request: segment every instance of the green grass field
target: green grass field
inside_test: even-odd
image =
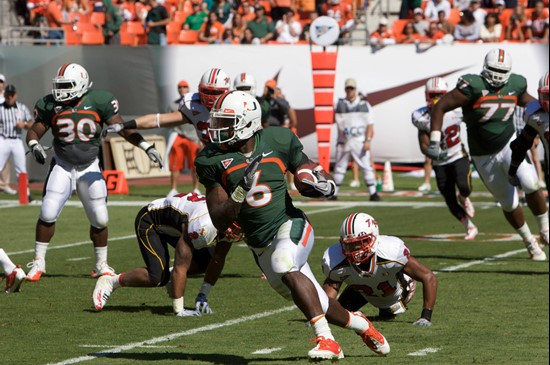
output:
[[[82,207],[67,206],[62,213],[47,255],[47,274],[39,282],[23,284],[21,293],[0,295],[0,363],[21,365],[58,363],[121,364],[149,363],[170,364],[215,364],[270,365],[307,363],[307,351],[314,345],[308,342],[313,335],[299,310],[276,294],[261,277],[248,248],[238,244],[230,251],[223,274],[209,297],[214,314],[197,318],[177,318],[172,313],[171,302],[163,288],[153,289],[123,288],[114,292],[101,314],[94,311],[91,296],[95,281],[88,276],[94,262],[92,246],[88,241],[88,224]],[[384,197],[383,204],[369,204],[366,197],[352,195],[332,204],[297,198],[309,216],[315,229],[316,245],[308,261],[319,280],[323,280],[320,261],[323,250],[336,241],[341,221],[352,212],[365,211],[377,218],[382,234],[401,236],[405,240],[413,255],[437,273],[439,288],[432,328],[420,328],[410,325],[419,317],[422,303],[421,284],[406,313],[391,321],[374,323],[391,344],[391,354],[382,359],[366,348],[355,333],[334,327],[333,331],[346,356],[341,364],[549,364],[549,262],[531,262],[520,240],[501,240],[514,233],[490,197],[482,196],[472,199],[477,209],[475,221],[481,233],[473,243],[462,240],[463,226],[450,215],[440,196],[414,197]],[[140,207],[139,203],[132,206],[109,206],[109,262],[118,272],[144,265],[133,232],[133,221]],[[33,258],[34,228],[39,210],[39,206],[7,207],[5,201],[0,209],[3,230],[0,244],[16,264],[25,264]],[[150,201],[168,192],[167,186],[131,187],[132,196],[111,197],[110,202]],[[396,189],[413,191],[420,183],[419,179],[399,177],[394,173]],[[185,307],[191,307],[202,280],[197,277],[189,280]],[[532,231],[537,233],[537,227],[528,209],[526,215]],[[368,305],[362,310],[373,318],[379,312]],[[477,179],[474,186],[476,193],[485,191]],[[451,239],[443,239],[441,234],[452,234]],[[355,193],[364,191],[360,188],[348,191]]]

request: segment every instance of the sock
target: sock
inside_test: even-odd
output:
[[[374,185],[368,185],[369,194],[372,195],[376,193],[377,192],[376,190],[376,186]]]
[[[539,231],[548,231],[549,229],[549,219],[547,213],[549,212],[547,212],[540,215],[536,216],[537,223],[539,228]]]
[[[96,267],[100,267],[102,263],[107,263],[107,246],[103,247],[94,247],[94,251],[96,260]]]
[[[521,237],[522,237],[523,241],[528,241],[531,239],[532,235],[527,223],[524,223],[524,225],[516,230]]]
[[[210,292],[210,291],[212,288],[214,286],[204,281],[203,282],[199,292],[202,293],[206,296],[208,296]]]
[[[12,273],[12,272],[15,268],[16,267],[11,260],[7,255],[4,250],[0,248],[0,264],[2,267],[5,274],[6,275],[8,275]]]
[[[45,259],[46,253],[48,246],[49,243],[47,242],[42,242],[36,241],[35,244],[35,258],[40,258]]]
[[[460,220],[462,222],[466,229],[470,228],[471,227],[475,226],[471,220],[467,217],[465,216],[464,218]]]
[[[321,314],[311,319],[310,322],[311,326],[312,326],[316,336],[317,337],[321,336],[325,338],[325,339],[329,339],[334,340],[334,338],[329,327],[328,322],[325,317],[325,314]]]
[[[119,274],[113,277],[112,276],[112,281],[113,289],[117,289],[123,286],[122,282],[122,278],[124,274],[124,273],[120,274]]]
[[[369,329],[370,326],[368,321],[363,317],[354,313],[350,312],[348,312],[349,314],[349,318],[348,323],[346,326],[346,328],[350,329],[360,334],[364,332]]]

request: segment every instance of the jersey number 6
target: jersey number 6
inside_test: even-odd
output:
[[[272,197],[272,192],[269,186],[264,184],[258,184],[261,174],[261,170],[255,172],[254,178],[253,185],[247,195],[246,200],[248,205],[254,208],[258,208],[267,205],[271,201]]]

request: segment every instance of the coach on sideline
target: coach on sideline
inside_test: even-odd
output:
[[[29,129],[32,125],[32,117],[27,107],[23,104],[17,101],[17,94],[16,89],[13,85],[9,84],[4,88],[4,93],[5,101],[0,106],[0,170],[3,169],[11,153],[16,171],[19,179],[19,173],[27,173],[24,144],[21,138],[21,129]]]

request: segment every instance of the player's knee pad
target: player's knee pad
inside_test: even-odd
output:
[[[107,227],[109,219],[108,216],[108,212],[106,204],[100,205],[102,204],[99,204],[93,208],[88,217],[91,225],[96,228],[101,229]]]
[[[279,274],[283,274],[298,270],[295,261],[295,248],[294,250],[290,247],[282,247],[275,249],[271,256],[271,267],[274,273]]]
[[[513,197],[509,197],[511,198],[499,202],[501,205],[502,210],[505,212],[511,212],[515,210],[519,205],[519,198],[517,192],[516,192]]]
[[[63,208],[64,200],[62,194],[52,191],[47,191],[47,192],[43,199],[40,212],[39,219],[46,223],[54,223],[57,219]]]

